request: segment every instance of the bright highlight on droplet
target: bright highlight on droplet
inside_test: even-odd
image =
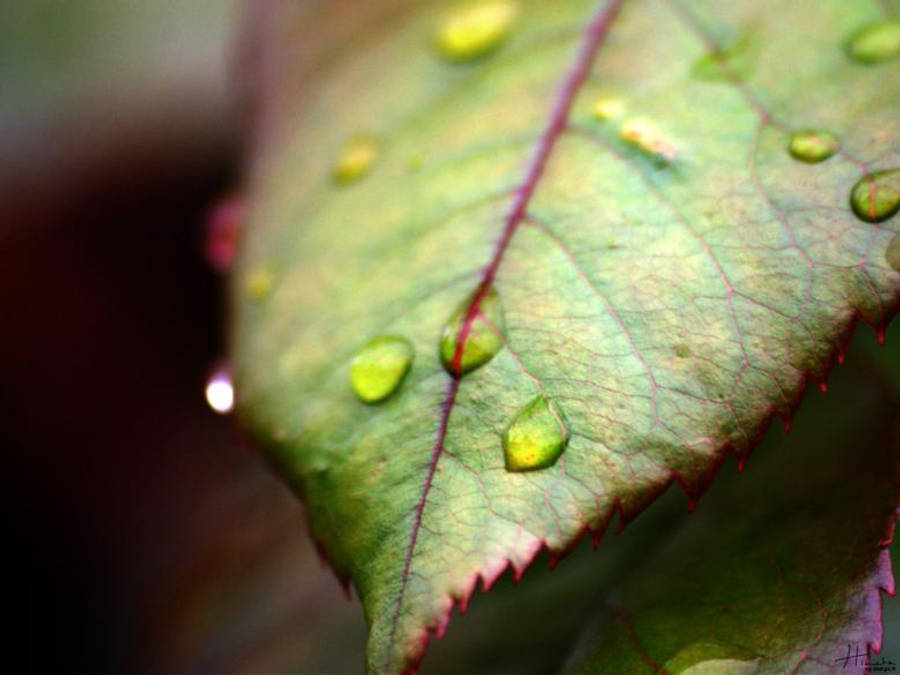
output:
[[[234,389],[230,374],[227,370],[222,369],[217,371],[211,376],[207,382],[205,390],[205,396],[208,404],[213,411],[219,414],[225,415],[230,413],[234,406]]]

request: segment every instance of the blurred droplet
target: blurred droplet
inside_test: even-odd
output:
[[[230,372],[227,368],[220,368],[215,371],[207,381],[205,389],[205,396],[208,404],[213,411],[219,414],[225,415],[230,413],[233,409],[234,405],[234,389]]]

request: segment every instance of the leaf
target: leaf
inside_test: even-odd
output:
[[[694,503],[729,451],[744,458],[775,414],[788,419],[810,377],[822,381],[857,317],[882,330],[900,303],[900,275],[885,258],[899,221],[882,207],[892,188],[872,189],[881,222],[863,222],[849,206],[851,190],[864,174],[898,167],[897,59],[863,64],[848,57],[846,38],[883,15],[876,3],[754,1],[679,4],[662,0],[598,3],[520,1],[509,29],[471,60],[445,59],[432,43],[448,8],[408,3],[265,4],[256,16],[256,151],[249,188],[250,215],[234,287],[234,350],[240,415],[308,505],[312,528],[339,574],[358,588],[370,628],[368,667],[375,672],[412,670],[422,657],[430,630],[442,634],[454,602],[466,603],[480,578],[487,589],[508,566],[521,573],[543,546],[559,556],[587,531],[602,533],[616,514],[626,523],[676,480]],[[409,343],[414,358],[390,397],[375,405],[359,401],[350,384],[351,361],[360,349],[382,335]],[[548,469],[507,472],[504,440],[521,410],[540,397],[548,402],[539,427],[550,432],[541,452],[563,452]],[[841,150],[818,164],[798,160],[787,151],[794,131],[824,130],[837,137]],[[450,358],[438,355],[442,336],[457,343]],[[709,77],[710,53],[723,77]],[[272,281],[259,293],[260,274]],[[820,147],[807,136],[800,148]],[[698,60],[704,77],[691,75]]]
[[[887,541],[892,534],[900,497],[896,473],[900,462],[900,398],[885,385],[871,387],[858,377],[855,382],[844,379],[835,399],[817,402],[818,415],[804,409],[798,433],[767,449],[762,462],[753,461],[745,475],[714,487],[700,512],[692,516],[654,557],[646,560],[614,588],[569,671],[577,673],[810,672],[868,673],[867,663],[877,664],[882,642],[881,593],[895,594]]]

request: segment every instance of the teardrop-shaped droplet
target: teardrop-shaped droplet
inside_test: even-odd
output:
[[[885,258],[889,265],[896,271],[900,272],[900,234],[895,234],[890,241],[885,254]]]
[[[840,143],[835,135],[823,130],[804,130],[793,133],[788,146],[789,153],[794,158],[807,163],[817,163],[826,160],[839,151]]]
[[[442,362],[446,370],[455,377],[459,377],[487,363],[502,349],[504,343],[503,334],[505,328],[502,306],[498,295],[492,287],[478,301],[474,313],[471,312],[472,302],[478,296],[463,303],[445,324],[440,340],[439,350]],[[462,339],[462,347],[459,346]]]
[[[513,472],[529,471],[546,468],[554,464],[565,449],[568,438],[567,430],[561,416],[551,402],[542,396],[537,396],[520,411],[503,435],[503,443],[506,470]]]
[[[377,403],[389,397],[399,386],[411,367],[413,356],[413,346],[402,337],[392,336],[378,336],[366,343],[356,354],[351,364],[351,385],[357,396],[366,403]]]
[[[889,60],[900,56],[900,19],[892,18],[876,21],[866,25],[851,35],[845,45],[847,53],[852,59],[860,63],[874,64]]]
[[[333,171],[333,177],[336,183],[343,185],[352,183],[360,179],[368,173],[377,158],[378,152],[378,143],[371,135],[361,134],[353,137],[348,140],[336,162]]]
[[[873,223],[878,223],[886,220],[895,215],[900,207],[900,169],[889,169],[865,175],[852,187],[850,199],[851,206],[855,214],[862,220]]]
[[[474,60],[489,53],[498,47],[508,36],[518,13],[518,3],[508,0],[498,0],[465,5],[446,17],[438,28],[435,38],[436,47],[441,55],[449,61],[462,62]]]

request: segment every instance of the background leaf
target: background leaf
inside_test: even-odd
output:
[[[521,2],[507,36],[475,60],[447,60],[432,44],[447,11],[400,3],[368,4],[355,24],[342,5],[271,6],[257,17],[261,103],[257,116],[258,151],[250,192],[250,219],[235,287],[235,353],[240,413],[308,504],[312,527],[340,575],[351,578],[363,600],[371,632],[368,660],[371,670],[405,670],[420,661],[430,628],[441,633],[454,602],[467,600],[480,577],[488,585],[510,564],[519,574],[543,546],[561,554],[587,529],[600,534],[617,512],[626,522],[676,480],[694,502],[728,451],[746,456],[774,414],[788,418],[809,378],[823,379],[857,316],[882,330],[899,303],[900,276],[887,257],[898,219],[864,222],[850,209],[850,190],[868,172],[898,167],[897,59],[865,64],[850,58],[844,44],[853,31],[884,17],[885,5],[810,0],[681,4],[653,0],[598,4]],[[503,437],[520,411],[539,395],[551,402],[568,443],[558,462],[540,471],[513,474],[505,469]],[[413,365],[392,396],[376,406],[358,401],[350,384],[350,364],[360,348],[379,335],[400,336],[413,347]],[[437,347],[448,322],[473,337],[458,352],[502,329],[502,347],[490,360],[458,380],[458,357],[442,364]],[[788,152],[793,131],[828,130],[841,144],[837,154],[817,164],[799,160]],[[622,104],[622,117],[598,114],[597,103],[611,98]],[[501,307],[485,318],[480,312],[493,293]],[[894,188],[886,184],[873,195],[891,201]],[[721,78],[710,77],[708,59],[719,64]]]

